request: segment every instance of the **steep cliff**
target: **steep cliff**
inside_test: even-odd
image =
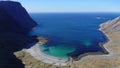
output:
[[[30,17],[26,11],[21,5],[19,2],[5,1],[0,1],[0,21],[1,23],[0,24],[6,25],[2,27],[0,27],[0,30],[3,28],[7,30],[6,26],[7,27],[10,28],[9,31],[12,30],[10,31],[22,32],[26,32],[24,33],[30,32],[28,31],[32,29],[32,26],[33,28],[36,24]],[[11,27],[12,26],[14,27]]]
[[[37,25],[35,21],[33,21],[26,11],[21,5],[19,2],[7,1],[0,1],[0,68],[24,68],[24,66],[21,62],[21,61],[16,58],[13,54],[13,52],[15,52],[27,47],[29,45],[38,41],[36,38],[36,36],[28,36],[28,34],[32,29],[33,27]]]
[[[120,17],[118,17],[112,20],[109,20],[109,21],[100,25],[102,27],[101,30],[103,30],[103,31],[108,33],[115,32],[120,32]]]

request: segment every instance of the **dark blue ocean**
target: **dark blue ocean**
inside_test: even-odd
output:
[[[35,27],[38,29],[31,31],[30,35],[37,35],[42,36],[46,38],[48,38],[48,42],[44,45],[39,48],[46,54],[50,56],[53,56],[59,58],[68,58],[68,56],[77,57],[79,55],[89,52],[96,52],[103,51],[103,50],[99,45],[100,42],[103,42],[107,40],[103,33],[98,30],[100,24],[112,19],[113,19],[120,15],[119,13],[30,13],[31,17],[36,21],[38,25]]]

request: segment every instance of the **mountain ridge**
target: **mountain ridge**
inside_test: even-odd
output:
[[[13,54],[14,52],[22,50],[24,48],[29,48],[34,45],[37,41],[38,42],[37,38],[36,37],[38,36],[29,36],[28,34],[37,24],[29,15],[25,9],[19,2],[7,1],[0,1],[0,55],[1,53],[0,58],[0,68],[24,68],[24,64]],[[33,45],[29,45],[32,44],[33,44]]]

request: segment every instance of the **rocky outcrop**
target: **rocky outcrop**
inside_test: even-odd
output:
[[[100,25],[102,27],[101,30],[103,30],[103,31],[108,33],[115,32],[120,32],[120,17],[118,17],[112,20],[109,20],[109,21]]]
[[[36,36],[28,36],[28,32],[30,32],[31,31],[33,27],[37,25],[35,21],[33,21],[26,11],[21,5],[19,2],[7,1],[0,1],[0,68],[24,68],[24,66],[21,62],[21,61],[16,58],[13,54],[13,52],[19,51],[20,50],[24,48],[27,48],[29,44],[30,45],[32,43],[34,43],[38,41],[36,38]]]

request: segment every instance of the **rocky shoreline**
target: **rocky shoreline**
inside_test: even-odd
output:
[[[108,41],[105,43],[103,45],[103,42],[100,46],[104,47],[105,49],[106,50],[110,53],[108,54],[104,54],[99,52],[93,53],[87,53],[87,57],[86,54],[82,56],[81,57],[83,58],[78,61],[72,62],[69,66],[69,62],[65,67],[60,66],[58,67],[63,68],[68,68],[70,66],[72,68],[77,67],[78,68],[82,68],[80,67],[85,68],[89,68],[87,67],[92,68],[119,68],[120,66],[120,52],[119,54],[120,50],[120,47],[118,43],[120,42],[120,34],[119,36],[120,32],[118,31],[119,32],[114,32],[110,33],[106,32],[103,28],[105,27],[102,27],[106,25],[105,24],[104,22],[101,26],[100,24],[100,29],[99,30],[103,32],[105,34],[109,41]],[[53,68],[56,66],[51,67]],[[17,54],[16,56],[18,56]],[[28,68],[27,66],[26,68]],[[96,54],[98,55],[95,55]]]
[[[120,67],[119,63],[120,65],[120,57],[119,59],[120,55],[120,45],[118,44],[120,41],[120,37],[119,33],[120,35],[120,31],[106,31],[107,28],[108,30],[110,26],[105,29],[104,28],[106,25],[107,27],[108,25],[108,23],[115,23],[116,22],[120,24],[120,20],[118,16],[117,18],[116,18],[112,20],[107,22],[107,24],[107,25],[106,24],[106,23],[104,23],[100,25],[100,29],[99,29],[102,33],[103,31],[103,34],[107,37],[109,41],[102,45],[105,49],[106,50],[110,53],[109,54],[99,55],[89,55],[85,57],[84,57],[78,62],[75,63],[78,65],[78,68],[82,67],[83,68],[88,68],[86,67],[93,68],[119,68]],[[113,26],[115,25],[111,25],[111,27]],[[120,29],[119,26],[118,29]],[[116,21],[117,20],[119,21]],[[87,66],[84,66],[85,65]]]
[[[21,51],[28,53],[37,60],[42,61],[44,63],[52,64],[58,66],[65,66],[70,63],[71,63],[72,60],[72,62],[79,61],[83,58],[83,57],[91,55],[103,55],[108,54],[108,51],[106,51],[106,47],[105,49],[103,45],[108,42],[110,41],[108,39],[106,42],[98,44],[103,48],[103,52],[89,52],[81,55],[76,58],[73,58],[71,57],[67,59],[60,59],[55,57],[49,56],[45,54],[41,51],[40,50],[39,46],[45,44],[47,41],[48,40],[42,37],[38,37],[39,41],[38,43],[37,43],[32,47],[28,49],[24,49]]]
[[[48,41],[40,37],[38,37],[39,41],[35,38],[37,38],[37,36],[28,36],[27,33],[31,31],[38,24],[34,21],[33,21],[26,11],[19,2],[7,1],[0,1],[0,40],[0,54],[1,52],[0,59],[0,68],[39,68],[89,68],[120,68],[120,29],[120,17],[118,17],[114,19],[100,25],[100,29],[99,30],[110,40],[105,43],[100,43],[100,46],[105,49],[102,51],[106,53],[107,54],[104,54],[101,52],[87,53],[79,56],[79,58],[75,59],[65,60],[57,59],[53,57],[47,56],[42,53],[39,48],[39,45],[41,45],[46,42]],[[31,46],[27,47],[27,45],[37,42],[38,42],[35,46]],[[73,60],[78,60],[74,62],[73,61]],[[14,56],[13,54],[14,52]],[[82,56],[82,60],[81,58]],[[50,59],[51,58],[53,59]],[[54,62],[51,62],[52,61]]]
[[[110,41],[107,37],[105,38],[108,39],[104,42],[100,42],[99,45],[103,50],[98,52],[88,52],[78,56],[78,57],[73,59],[74,61],[78,61],[82,59],[83,57],[91,55],[105,55],[110,53],[106,50],[109,50],[103,46]],[[102,32],[101,29],[100,31]],[[104,34],[104,33],[103,32],[103,34]]]

